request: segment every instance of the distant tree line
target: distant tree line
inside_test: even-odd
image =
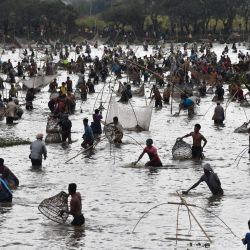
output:
[[[63,36],[67,33],[72,33],[77,31],[75,21],[77,19],[78,15],[77,11],[70,5],[65,5],[62,1],[58,0],[54,1],[28,0],[0,0],[0,28],[1,34],[10,37],[17,36],[21,36],[30,39],[35,37],[39,37],[54,38]]]
[[[0,0],[0,31],[4,34],[10,36],[26,36],[27,38],[35,36],[54,37],[62,37],[69,34],[76,34],[80,31],[84,31],[85,28],[99,30],[114,28],[121,30],[129,30],[139,37],[143,37],[146,32],[152,34],[157,37],[162,36],[167,36],[174,39],[178,36],[198,35],[203,36],[218,34],[225,35],[229,35],[234,32],[246,34],[250,32],[250,0],[143,0],[43,0]]]

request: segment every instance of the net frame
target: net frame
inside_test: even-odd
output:
[[[61,224],[63,224],[67,221],[69,214],[67,213],[60,214],[62,210],[65,211],[69,211],[68,202],[68,194],[62,191],[58,194],[52,197],[45,199],[39,204],[38,209],[43,215],[54,222]]]

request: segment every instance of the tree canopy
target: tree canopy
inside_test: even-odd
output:
[[[136,34],[141,35],[147,31],[156,34],[167,34],[171,36],[178,34],[204,35],[217,33],[224,34],[230,34],[235,31],[242,32],[249,32],[249,28],[250,0],[179,0],[74,0],[0,0],[0,29],[4,34],[11,35],[15,35],[30,36],[35,35],[52,37],[55,36],[60,36],[66,33],[78,33],[79,28],[92,22],[84,22],[82,19],[94,18],[101,27],[108,26],[130,27]]]

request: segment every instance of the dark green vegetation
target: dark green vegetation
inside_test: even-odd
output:
[[[20,145],[27,145],[31,143],[29,140],[24,140],[20,138],[0,138],[0,148],[4,147],[8,147]]]
[[[178,39],[178,36],[197,35],[205,37],[209,35],[229,35],[235,32],[242,36],[249,32],[250,28],[250,0],[160,0],[128,0],[124,1],[120,0],[1,0],[0,5],[0,29],[3,34],[10,36],[16,35],[28,38],[33,37],[54,38],[63,37],[67,34],[85,33],[90,31],[94,32],[98,29],[100,33],[112,29],[118,29],[124,32],[133,32],[139,37],[143,37],[146,31],[152,34],[156,37],[165,36],[170,39]]]

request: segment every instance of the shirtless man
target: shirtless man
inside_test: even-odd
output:
[[[73,216],[74,220],[70,223],[75,226],[80,226],[84,224],[85,223],[85,219],[82,213],[82,207],[81,198],[81,194],[78,192],[76,192],[77,186],[75,183],[71,183],[68,187],[69,194],[71,197],[70,206],[70,210],[68,211],[62,210],[60,214],[67,213]]]
[[[192,132],[182,137],[181,138],[181,139],[192,136],[193,140],[192,153],[192,158],[195,159],[202,159],[202,153],[203,149],[207,143],[207,141],[205,137],[200,133],[199,132],[201,128],[200,124],[195,124],[194,128],[194,132]],[[205,141],[204,142],[203,146],[201,146],[201,141]]]

